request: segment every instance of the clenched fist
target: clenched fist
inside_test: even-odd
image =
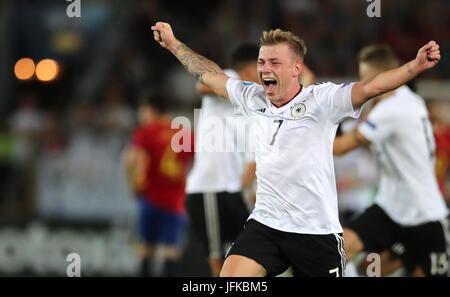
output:
[[[419,49],[418,53],[416,57],[415,61],[422,71],[433,67],[438,63],[441,58],[439,49],[439,45],[434,41],[429,41],[426,45]]]
[[[170,25],[167,23],[162,22],[158,22],[153,26],[151,27],[151,31],[152,29],[154,34],[154,39],[163,47],[170,50],[173,49],[176,44],[179,43],[177,39],[175,37],[172,30]]]

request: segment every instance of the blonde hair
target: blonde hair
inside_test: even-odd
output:
[[[289,31],[284,31],[280,29],[275,29],[277,30],[264,31],[260,40],[260,46],[266,46],[273,45],[281,43],[287,43],[290,48],[299,56],[302,61],[306,55],[307,49],[304,40],[300,38],[294,34]]]
[[[400,61],[394,52],[389,46],[382,44],[376,44],[370,45],[365,47],[361,49],[358,55],[358,61],[361,63],[367,63],[371,67],[384,71],[392,69],[397,67],[400,65]]]

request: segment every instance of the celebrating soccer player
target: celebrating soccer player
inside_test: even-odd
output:
[[[423,71],[436,65],[440,58],[439,47],[433,40],[420,49],[415,59],[400,67],[380,74],[369,80],[342,84],[324,83],[303,88],[299,81],[306,49],[303,40],[291,33],[278,29],[263,33],[257,65],[257,69],[261,85],[233,79],[227,76],[217,64],[196,53],[176,39],[169,24],[158,21],[152,28],[155,40],[163,47],[171,51],[189,72],[219,95],[232,103],[239,112],[250,119],[254,123],[258,188],[255,207],[243,230],[229,251],[220,276],[254,276],[277,275],[291,266],[295,276],[342,276],[345,263],[342,234],[343,230],[339,222],[333,161],[333,143],[338,125],[344,118],[359,116],[361,106],[371,98],[396,89]]]
[[[375,99],[376,104],[369,113],[367,120],[356,129],[335,139],[334,153],[343,154],[357,147],[372,144],[378,161],[380,178],[375,203],[344,229],[345,249],[349,260],[362,250],[380,252],[391,247],[396,243],[402,243],[401,258],[408,274],[414,276],[446,276],[448,268],[448,261],[446,235],[449,231],[446,219],[448,213],[434,173],[435,149],[435,142],[424,100],[404,85]],[[389,47],[382,45],[372,45],[362,49],[359,55],[360,78],[369,80],[380,72],[396,68],[399,64],[398,58]]]

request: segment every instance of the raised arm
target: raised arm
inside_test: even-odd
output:
[[[203,96],[206,95],[216,95],[210,88],[203,84],[199,81],[196,84],[196,89],[198,94]]]
[[[422,72],[435,66],[439,61],[441,57],[440,55],[439,46],[435,41],[431,41],[420,49],[415,59],[395,69],[383,72],[377,75],[370,80],[357,82],[352,89],[352,104],[355,109],[360,107],[367,101],[372,98],[390,91],[394,90],[412,79]]]
[[[176,39],[169,24],[161,22],[158,22],[150,28],[153,30],[155,40],[164,48],[168,49],[183,65],[186,69],[202,83],[211,89],[213,92],[229,101],[229,97],[226,88],[226,84],[229,78],[216,63],[196,53],[184,44]]]

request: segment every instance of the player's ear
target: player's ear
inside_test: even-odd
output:
[[[300,74],[303,69],[303,61],[299,59],[298,58],[295,62],[294,69],[294,76],[300,76]]]

